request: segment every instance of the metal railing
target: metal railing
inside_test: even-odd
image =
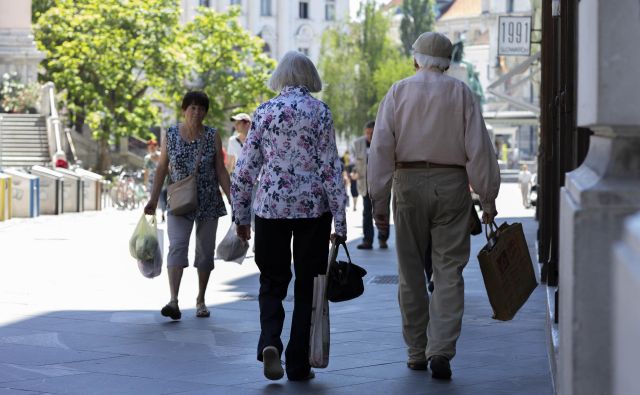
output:
[[[41,105],[41,109],[42,115],[46,117],[46,123],[49,146],[49,151],[52,162],[54,165],[56,157],[66,159],[65,151],[64,151],[62,143],[62,125],[58,114],[55,96],[55,86],[53,82],[47,82],[42,86]]]

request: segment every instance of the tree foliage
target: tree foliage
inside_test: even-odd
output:
[[[51,8],[55,6],[57,0],[32,0],[32,14],[31,12],[32,18],[32,23],[36,23],[40,16]]]
[[[374,1],[368,0],[361,5],[360,14],[360,21],[348,23],[327,30],[323,37],[321,56],[319,67],[325,86],[322,97],[332,109],[336,130],[343,135],[351,136],[360,134],[366,121],[375,118],[379,102],[394,81],[389,80],[393,74],[387,70],[381,71],[381,67],[393,59],[398,63],[402,57],[399,48],[395,48],[388,35],[390,21]],[[382,94],[383,86],[388,83]]]
[[[38,6],[49,7],[39,16],[35,31],[38,46],[47,55],[43,65],[46,73],[40,79],[54,82],[59,90],[63,91],[71,122],[79,127],[85,123],[89,125],[101,148],[99,167],[104,170],[109,164],[108,146],[120,137],[134,135],[146,138],[152,126],[161,124],[159,106],[162,102],[178,114],[180,98],[191,88],[202,89],[210,95],[211,105],[207,121],[214,125],[225,118],[225,113],[233,109],[251,110],[266,92],[265,81],[274,63],[261,52],[262,41],[249,35],[236,23],[237,11],[219,13],[203,7],[194,21],[182,26],[179,22],[179,3],[174,0],[55,0],[54,4],[40,0]]]
[[[432,31],[435,21],[435,14],[433,10],[433,4],[432,0],[404,0],[402,6],[402,11],[403,15],[400,26],[401,39],[405,55],[410,56],[412,45],[420,34],[428,31]]]
[[[275,61],[263,53],[264,42],[260,39],[252,36],[239,25],[237,21],[239,10],[235,8],[226,13],[219,13],[207,8],[201,8],[194,21],[185,25],[184,34],[186,41],[185,51],[192,64],[191,72],[197,76],[195,86],[206,92],[210,99],[210,108],[205,121],[215,125],[227,119],[230,111],[241,111],[252,112],[267,95],[272,93],[265,84],[275,66]]]
[[[171,0],[127,0],[126,4],[121,0],[60,0],[37,20],[36,37],[39,47],[46,55],[44,62],[46,73],[45,79],[53,81],[57,87],[66,93],[66,100],[72,120],[80,119],[88,124],[101,144],[99,167],[104,168],[109,164],[108,143],[118,137],[132,135],[145,136],[157,118],[158,111],[147,94],[150,87],[161,87],[165,73],[179,72],[180,66],[170,51],[176,40],[176,28],[179,15],[176,3]]]
[[[392,84],[398,81],[409,77],[415,73],[412,58],[401,56],[385,58],[376,71],[373,76],[373,86],[376,96],[380,101],[385,96]]]

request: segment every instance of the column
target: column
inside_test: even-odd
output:
[[[640,299],[640,214],[636,214],[633,218],[626,221],[622,240],[614,248],[614,277],[613,288],[614,292],[613,299],[614,306],[613,319],[613,371],[614,395],[624,395],[636,393],[640,390],[640,377],[637,372],[640,365],[640,340],[638,336],[640,332],[640,310],[637,306]]]
[[[272,49],[273,58],[279,61],[288,50],[295,49],[290,46],[290,39],[295,33],[293,21],[291,13],[295,13],[297,17],[298,7],[298,2],[291,0],[277,0],[277,23],[275,27],[276,29],[276,47]]]
[[[635,48],[640,40],[640,3],[636,0],[618,0],[615,5],[606,0],[590,0],[579,2],[578,53],[578,125],[594,130],[587,157],[581,167],[566,175],[565,186],[561,191],[559,259],[560,282],[559,293],[560,304],[559,319],[560,341],[557,391],[561,394],[610,394],[613,390],[612,350],[613,334],[612,325],[614,302],[612,244],[622,236],[623,220],[640,209],[640,82],[636,70],[640,69],[640,53],[629,48]],[[637,310],[637,300],[628,302]]]
[[[37,78],[37,68],[39,63],[44,57],[42,53],[36,49],[31,27],[31,0],[23,0],[19,1],[11,0],[0,0],[0,45],[0,74],[17,72],[22,82],[36,82]]]

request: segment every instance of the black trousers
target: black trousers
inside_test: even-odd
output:
[[[295,272],[294,295],[294,307],[289,341],[285,354],[287,376],[292,379],[307,377],[309,370],[309,347],[313,289],[313,280],[316,275],[326,272],[332,216],[328,212],[319,218],[301,219],[265,219],[255,215],[255,260],[260,272],[260,288],[259,297],[261,332],[258,347],[258,360],[262,362],[262,350],[267,346],[275,346],[282,356],[283,346],[281,339],[285,313],[282,303],[287,294],[288,286],[292,278],[291,265],[291,241],[293,237],[293,264]]]
[[[372,203],[369,194],[363,195],[363,228],[364,236],[363,241],[372,244],[374,236],[374,226],[372,208]],[[378,228],[378,240],[387,241],[389,237],[389,231],[380,231]]]

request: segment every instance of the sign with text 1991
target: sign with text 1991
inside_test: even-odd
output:
[[[508,55],[517,56],[530,56],[531,34],[531,17],[513,16],[501,16],[499,19],[498,56],[504,56]]]

